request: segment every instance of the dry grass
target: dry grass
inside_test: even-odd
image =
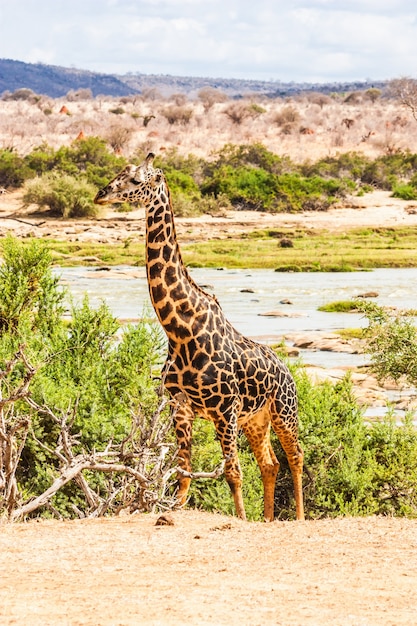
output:
[[[101,136],[108,141],[109,146],[128,157],[136,153],[150,150],[159,153],[174,147],[183,155],[193,154],[206,158],[229,142],[235,144],[261,142],[270,150],[281,155],[288,155],[296,162],[313,161],[325,156],[352,151],[359,151],[373,157],[401,150],[417,151],[417,125],[410,114],[395,101],[380,97],[375,103],[364,96],[330,98],[319,94],[311,94],[291,99],[250,97],[236,103],[230,100],[215,103],[208,108],[200,99],[185,101],[174,96],[169,99],[150,100],[142,97],[120,98],[98,97],[94,99],[79,101],[41,97],[37,102],[0,100],[0,148],[12,148],[24,155],[44,141],[56,149],[62,145],[69,145],[81,132],[86,136]],[[239,109],[237,118],[230,115],[231,106]],[[60,113],[61,106],[66,106],[68,113]]]

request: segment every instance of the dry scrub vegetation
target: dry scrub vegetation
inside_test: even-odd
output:
[[[4,94],[0,103],[0,149],[12,148],[20,154],[26,154],[44,142],[56,149],[63,145],[70,145],[77,137],[101,136],[115,152],[127,156],[148,151],[160,153],[174,147],[184,156],[191,154],[206,158],[226,144],[262,143],[267,149],[277,154],[289,156],[294,161],[314,160],[344,152],[359,151],[372,158],[405,150],[417,152],[417,124],[410,114],[410,108],[399,99],[373,88],[361,92],[327,95],[319,93],[309,93],[289,98],[271,98],[254,94],[234,101],[221,92],[212,88],[201,89],[197,98],[190,100],[182,93],[163,98],[154,88],[140,95],[120,98],[100,97],[92,98],[88,89],[68,93],[66,98],[54,99],[34,94],[31,90],[21,89],[11,94]]]

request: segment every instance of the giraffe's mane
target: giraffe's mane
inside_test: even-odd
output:
[[[177,247],[180,263],[184,273],[184,275],[193,288],[209,300],[213,302],[221,309],[221,305],[215,295],[209,293],[199,286],[190,274],[188,269],[184,263],[179,245],[177,243]],[[162,169],[158,169],[154,171],[162,174],[162,181],[166,187],[169,205],[172,217],[172,224],[175,233],[175,218],[174,214],[172,201],[171,192],[164,173]]]

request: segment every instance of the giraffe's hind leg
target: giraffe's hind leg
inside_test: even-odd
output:
[[[246,516],[243,499],[242,490],[242,473],[238,457],[237,442],[237,418],[233,406],[230,411],[218,416],[214,421],[217,435],[221,445],[225,463],[224,476],[230,488],[234,501],[236,513],[239,518],[246,520]]]
[[[302,485],[303,463],[304,454],[298,440],[298,427],[297,404],[296,396],[292,401],[283,406],[281,402],[277,401],[272,406],[272,425],[275,432],[287,457],[293,480],[295,501],[296,505],[296,516],[297,520],[304,520],[304,510]]]
[[[269,522],[274,520],[274,496],[276,479],[279,469],[279,463],[273,450],[270,440],[270,416],[265,410],[247,422],[242,427],[259,466],[261,473],[264,491],[264,519]]]

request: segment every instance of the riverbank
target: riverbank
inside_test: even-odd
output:
[[[391,198],[389,192],[376,191],[361,197],[349,197],[336,207],[324,212],[309,212],[273,214],[253,211],[232,211],[223,216],[203,216],[188,218],[176,218],[177,236],[183,251],[185,262],[201,266],[253,267],[269,267],[275,269],[331,270],[356,269],[362,267],[398,267],[417,266],[417,202]],[[34,206],[22,208],[22,191],[0,195],[0,238],[10,233],[20,238],[36,237],[49,241],[57,264],[131,265],[144,263],[145,214],[143,209],[136,209],[128,213],[121,213],[107,207],[99,218],[75,220],[53,218],[47,212],[36,212]],[[289,247],[281,243],[282,239],[290,239]]]
[[[206,268],[193,268],[189,271],[195,281],[209,291],[215,293],[227,318],[240,332],[260,342],[272,345],[285,344],[290,357],[303,363],[311,379],[318,382],[325,380],[335,383],[351,371],[354,391],[360,405],[364,407],[366,419],[377,419],[385,415],[389,405],[399,420],[407,409],[415,410],[417,403],[416,390],[399,385],[380,384],[369,371],[370,357],[364,353],[364,341],[356,339],[360,334],[360,327],[366,325],[363,315],[356,312],[326,312],[318,310],[320,305],[337,300],[347,300],[367,296],[382,306],[410,309],[415,306],[415,286],[417,279],[417,269],[378,269],[371,272],[330,273],[277,273],[270,270],[219,270]],[[123,323],[137,321],[142,314],[153,316],[144,268],[130,267],[78,267],[54,269],[76,302],[81,302],[86,292],[92,305],[97,307],[103,299],[114,315]],[[344,332],[343,329],[356,329],[356,332]]]

